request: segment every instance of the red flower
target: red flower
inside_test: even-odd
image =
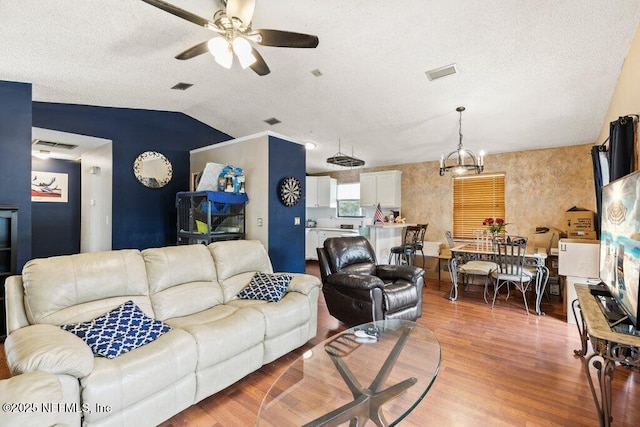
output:
[[[483,225],[488,226],[488,225],[492,225],[494,221],[493,218],[487,218],[483,221]]]
[[[491,234],[496,235],[502,232],[503,228],[507,225],[508,225],[503,218],[487,218],[483,221],[483,225],[488,227],[488,230]]]

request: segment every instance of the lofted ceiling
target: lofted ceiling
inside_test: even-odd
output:
[[[182,112],[236,138],[268,130],[305,142],[314,142],[318,148],[308,152],[307,171],[313,173],[343,169],[326,163],[326,159],[337,152],[339,140],[342,152],[365,160],[367,167],[436,160],[456,147],[458,138],[458,105],[467,107],[461,122],[465,148],[490,154],[538,148],[593,143],[597,138],[640,17],[640,0],[491,0],[388,0],[257,0],[252,27],[286,30],[317,35],[320,41],[317,49],[257,48],[272,71],[263,78],[235,63],[229,71],[219,66],[209,54],[182,62],[173,58],[186,49],[212,37],[212,32],[137,0],[0,0],[0,79],[33,83],[33,100]],[[222,5],[221,0],[169,0],[176,5],[209,19]],[[425,71],[455,63],[459,73],[430,82]],[[178,82],[194,84],[186,91],[170,90]],[[281,122],[271,126],[264,121],[276,117]]]

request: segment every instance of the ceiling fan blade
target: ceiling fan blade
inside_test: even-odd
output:
[[[249,67],[259,75],[262,76],[269,74],[270,70],[266,63],[262,57],[255,48],[252,48],[252,53],[257,60]]]
[[[299,33],[278,30],[264,29],[259,29],[251,32],[249,36],[259,35],[259,37],[254,41],[259,44],[266,46],[280,47],[301,48],[314,48],[318,46],[319,41],[317,36]]]
[[[193,23],[213,30],[218,30],[212,22],[208,20],[183,9],[173,5],[161,0],[141,0],[146,3],[179,17]]]
[[[243,23],[243,27],[245,28],[249,27],[254,13],[255,5],[256,0],[227,0],[226,5],[226,15],[231,18],[234,17],[238,18]]]
[[[188,49],[176,56],[175,58],[181,60],[185,60],[190,59],[199,55],[209,52],[208,45],[208,40],[203,42]]]

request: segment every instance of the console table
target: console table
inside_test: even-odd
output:
[[[577,299],[572,302],[572,306],[581,340],[582,348],[573,352],[577,355],[584,356],[585,370],[599,417],[600,426],[610,426],[612,421],[611,412],[611,383],[616,363],[622,363],[628,366],[640,367],[640,337],[613,331],[587,284],[575,284]],[[599,394],[596,389],[590,366],[596,369]],[[588,348],[588,341],[591,341],[593,353],[587,356]]]

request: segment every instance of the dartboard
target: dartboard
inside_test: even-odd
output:
[[[290,207],[296,205],[299,201],[302,193],[300,181],[294,177],[286,177],[280,182],[279,191],[279,196],[282,203],[286,206]]]

